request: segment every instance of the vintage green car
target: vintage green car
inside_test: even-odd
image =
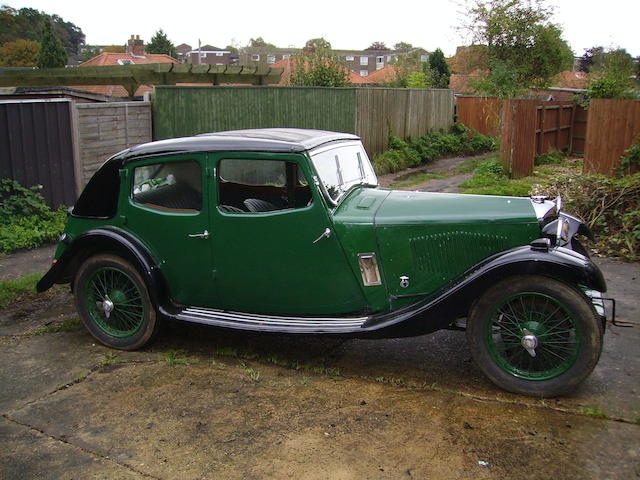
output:
[[[99,341],[114,348],[130,350],[147,345],[163,318],[252,331],[389,338],[420,335],[444,328],[465,329],[471,351],[480,368],[494,383],[515,393],[551,397],[569,391],[590,374],[600,357],[606,320],[601,292],[607,290],[603,276],[573,236],[589,232],[580,220],[560,211],[560,200],[398,191],[381,188],[359,138],[351,134],[299,129],[260,129],[222,132],[154,142],[130,148],[110,158],[89,181],[70,214],[50,271],[38,282],[39,292],[56,283],[71,283],[78,310],[87,329]]]

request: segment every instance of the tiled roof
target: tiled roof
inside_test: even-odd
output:
[[[583,72],[563,71],[554,76],[551,80],[552,86],[556,87],[567,88],[584,89],[586,85],[588,79],[587,75]]]
[[[482,72],[477,70],[469,74],[453,74],[450,76],[449,87],[452,90],[457,93],[468,93],[474,90],[470,84],[472,80],[475,80],[479,78]]]
[[[143,56],[134,56],[128,53],[116,53],[104,52],[85,62],[81,63],[78,67],[112,66],[119,65],[118,60],[129,60],[134,64],[174,63],[179,63],[177,60],[165,54],[146,54]],[[104,95],[120,97],[129,97],[126,89],[120,85],[95,85],[93,86],[73,86],[75,88],[95,93]],[[145,92],[149,92],[154,88],[150,85],[142,85],[135,91],[135,96],[142,96]]]
[[[396,78],[396,67],[392,65],[387,65],[381,69],[371,73],[368,76],[362,77],[365,81],[364,83],[376,84],[393,82]]]
[[[135,56],[128,53],[114,53],[104,52],[89,60],[80,64],[79,67],[110,66],[119,65],[118,60],[128,60],[135,64],[166,63],[179,63],[177,60],[165,54],[146,54],[143,56]]]

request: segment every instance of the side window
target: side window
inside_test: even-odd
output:
[[[304,174],[297,164],[293,162],[274,160],[244,159],[224,159],[219,162],[218,174],[219,210],[229,213],[247,213],[264,212],[305,207],[311,204],[312,200],[311,191]]]
[[[202,190],[200,164],[195,161],[182,161],[153,164],[135,168],[132,190],[132,198],[135,203],[158,210],[182,213],[194,213],[200,211],[202,207]]]

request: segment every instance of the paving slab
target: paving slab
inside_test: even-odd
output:
[[[39,479],[43,480],[74,479],[145,479],[149,477],[88,452],[25,426],[14,423],[0,416],[0,443],[2,447],[0,455],[0,478],[9,479]]]
[[[194,364],[170,365],[165,362],[120,365],[88,376],[85,380],[9,414],[10,419],[125,467],[159,479],[280,479],[445,478],[476,479],[503,478],[542,479],[572,478],[577,479],[635,478],[640,472],[640,430],[637,426],[519,405],[480,401],[440,392],[420,391],[360,380],[316,375],[253,363],[208,361]],[[0,463],[6,454],[0,451]]]

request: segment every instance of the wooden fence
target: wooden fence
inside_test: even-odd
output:
[[[401,138],[424,135],[430,131],[450,128],[453,122],[453,95],[451,90],[429,89],[349,88],[292,87],[162,87],[156,87],[153,97],[153,111],[154,139],[193,135],[206,132],[251,128],[286,127],[309,128],[355,133],[361,137],[369,153],[373,155],[387,149],[389,130]]]
[[[590,102],[588,113],[588,117],[584,163],[584,173],[596,173],[611,174],[619,164],[620,157],[634,142],[640,135],[640,100],[621,100],[595,99]]]
[[[456,99],[456,109],[457,121],[477,131],[482,134],[494,137],[500,137],[500,126],[502,105],[502,101],[494,97],[484,97],[458,96]]]

